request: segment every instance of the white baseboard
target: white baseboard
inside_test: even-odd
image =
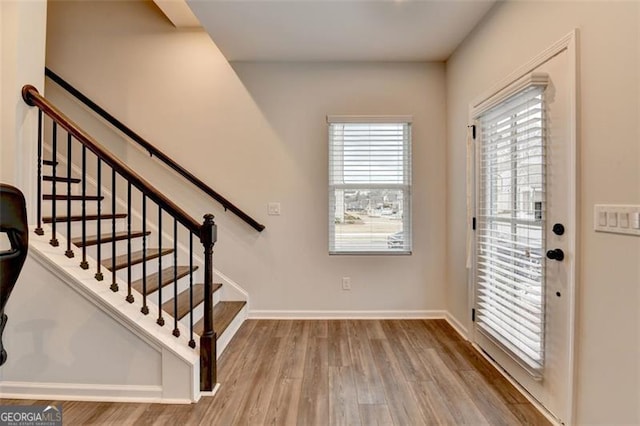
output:
[[[541,403],[531,396],[523,386],[515,380],[496,362],[490,357],[476,344],[472,343],[473,348],[484,358],[508,381],[551,423],[556,426],[561,426],[565,423],[560,423],[557,418],[546,409]]]
[[[318,320],[323,319],[441,319],[446,318],[447,312],[443,310],[358,310],[351,311],[342,310],[250,310],[248,317],[251,319],[314,319]]]
[[[453,316],[448,312],[446,312],[445,318],[447,321],[458,334],[466,340],[469,340],[468,329],[464,326],[462,324],[458,319]]]
[[[189,404],[193,402],[188,399],[170,399],[162,398],[162,387],[153,385],[119,385],[60,383],[7,382],[0,382],[0,398],[7,399],[51,400],[72,401],[128,402],[178,404]]]
[[[251,310],[248,315],[248,319],[314,319],[318,320],[323,319],[445,319],[460,336],[468,341],[468,332],[467,328],[447,311],[441,310],[378,310],[356,311],[338,311],[320,310],[316,311],[278,310]]]
[[[201,397],[212,397],[216,395],[219,390],[221,386],[220,383],[216,383],[216,384],[213,390],[211,391],[200,391]]]
[[[471,342],[472,347],[484,358],[505,378],[542,414],[553,424],[557,426],[561,426],[557,419],[543,406],[536,400],[516,381],[507,373],[475,343]],[[467,328],[463,326],[459,320],[447,312],[445,318],[455,331],[463,338],[468,341],[470,338]]]

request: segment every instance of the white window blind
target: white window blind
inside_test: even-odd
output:
[[[360,117],[356,119],[328,117],[329,125],[329,253],[334,254],[345,254],[388,253],[407,254],[411,252],[411,134],[410,120],[395,121],[391,119]]]
[[[545,231],[545,140],[544,86],[530,86],[503,101],[476,118],[480,132],[478,152],[478,221],[476,233],[476,328],[499,345],[535,377],[541,377],[544,364],[544,329],[545,265],[543,252]]]

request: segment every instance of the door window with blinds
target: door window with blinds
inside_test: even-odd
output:
[[[360,117],[328,116],[329,138],[329,254],[411,254],[411,236],[411,117]]]
[[[528,86],[475,117],[479,133],[479,142],[476,153],[477,181],[476,278],[476,329],[503,349],[533,376],[540,379],[544,365],[544,338],[545,264],[543,250],[545,243],[545,113],[544,84]]]

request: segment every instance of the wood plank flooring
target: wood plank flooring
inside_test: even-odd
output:
[[[550,424],[525,398],[443,320],[341,320],[319,321],[249,320],[242,326],[220,359],[219,369],[221,388],[214,397],[204,397],[195,405],[179,405],[114,403],[62,402],[64,425],[289,425],[425,425],[440,424],[545,425]],[[49,401],[5,400],[1,404],[48,404]]]

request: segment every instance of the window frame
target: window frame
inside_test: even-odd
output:
[[[327,120],[328,147],[328,255],[411,255],[413,250],[412,225],[412,125],[413,117],[408,115],[396,116],[371,116],[365,115],[347,116],[328,115]],[[333,125],[346,125],[350,124],[359,125],[382,124],[403,125],[402,169],[402,183],[334,183],[334,175],[333,162],[336,157],[334,153],[336,144],[332,134]],[[403,237],[403,244],[401,248],[389,248],[389,238],[393,233],[386,237],[385,249],[375,249],[371,247],[360,249],[340,249],[336,247],[335,198],[336,190],[383,190],[402,191],[402,216],[401,220]]]

